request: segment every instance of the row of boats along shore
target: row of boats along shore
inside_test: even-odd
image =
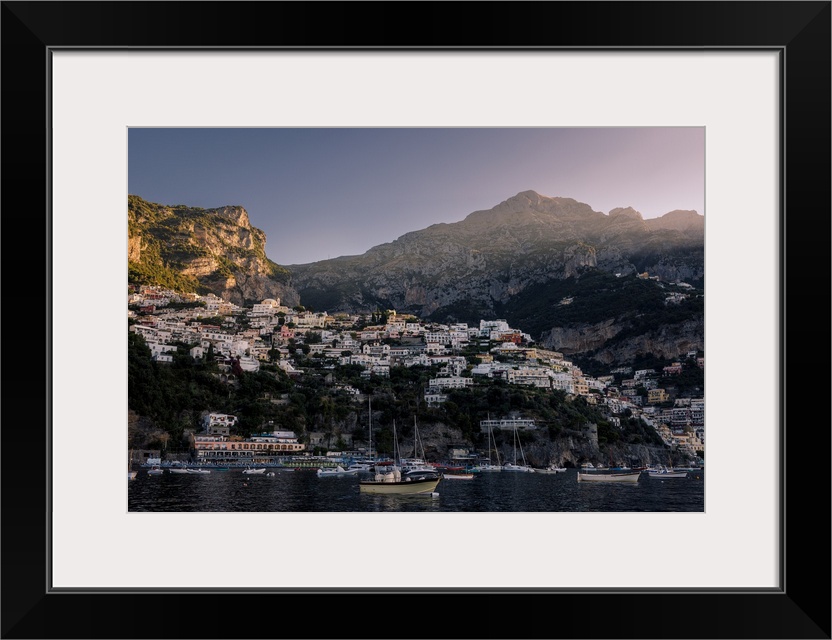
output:
[[[537,468],[520,464],[508,463],[500,465],[488,463],[463,467],[436,463],[430,463],[418,458],[370,460],[366,458],[332,466],[310,466],[309,460],[290,460],[281,465],[271,465],[259,467],[226,465],[213,468],[203,467],[190,467],[183,464],[145,464],[148,477],[165,474],[208,475],[214,472],[239,472],[245,475],[275,476],[279,473],[290,472],[314,472],[319,478],[342,477],[358,477],[360,491],[364,493],[397,494],[417,494],[434,493],[441,481],[473,480],[485,473],[527,473],[550,474],[566,473],[570,469],[553,465],[543,468]],[[701,479],[704,469],[697,467],[675,468],[663,466],[639,467],[615,467],[595,466],[589,463],[577,468],[576,479],[578,483],[638,483],[642,478],[663,480],[680,479]],[[128,478],[135,479],[138,475],[137,470],[129,471]]]
[[[162,463],[161,459],[150,459],[141,466],[147,467],[147,476],[157,476],[165,473],[187,475],[208,475],[215,471],[238,471],[246,475],[276,476],[276,472],[297,471],[314,471],[319,478],[342,477],[357,477],[360,492],[374,494],[424,494],[435,495],[440,482],[470,481],[485,473],[519,473],[562,474],[569,470],[565,467],[553,464],[540,468],[528,465],[515,433],[514,458],[512,462],[500,462],[492,433],[489,433],[489,457],[464,466],[427,462],[422,448],[421,457],[401,458],[394,422],[394,456],[384,458],[373,456],[328,459],[305,456],[288,456],[285,461],[259,465],[226,463],[216,464],[204,463],[197,465],[180,462]],[[588,462],[578,467],[576,477],[578,483],[637,483],[643,478],[665,480],[700,479],[704,471],[702,467],[671,468],[664,466],[609,467]],[[414,454],[422,443],[415,428]],[[136,479],[136,470],[128,470],[128,478]]]

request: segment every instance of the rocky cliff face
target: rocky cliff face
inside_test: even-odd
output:
[[[540,343],[543,347],[568,355],[592,353],[592,359],[608,365],[615,363],[631,362],[637,357],[644,354],[652,354],[656,357],[664,359],[673,359],[682,357],[690,351],[704,350],[704,319],[701,314],[681,322],[665,324],[639,334],[627,336],[626,339],[617,340],[618,335],[627,329],[627,323],[610,319],[597,324],[562,327],[555,327],[543,332]]]
[[[244,304],[269,298],[280,298],[288,305],[299,304],[299,295],[289,284],[289,274],[286,269],[268,259],[265,252],[265,233],[251,225],[247,213],[241,206],[227,206],[210,209],[181,206],[172,207],[148,202],[136,196],[128,196],[128,263],[131,279],[140,282],[157,283],[204,293],[210,292],[238,304]]]

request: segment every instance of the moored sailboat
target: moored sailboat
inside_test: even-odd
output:
[[[128,479],[132,480],[137,478],[137,471],[132,469],[132,448],[128,455]]]
[[[535,472],[533,468],[527,465],[521,443],[519,443],[519,438],[516,427],[514,427],[514,463],[506,463],[502,466],[505,471],[530,473]],[[522,464],[518,464],[517,459],[517,455],[518,443],[522,460]]]
[[[494,438],[492,429],[489,422],[488,457],[488,461],[477,465],[474,467],[473,471],[478,472],[484,471],[485,472],[499,472],[503,470],[503,468],[499,460],[499,454],[497,450],[496,443]],[[494,464],[491,456],[492,450],[492,444],[493,446],[493,451],[496,457],[496,464]]]

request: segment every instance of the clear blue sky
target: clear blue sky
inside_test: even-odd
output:
[[[533,190],[545,196],[574,198],[605,214],[614,208],[631,206],[650,219],[676,209],[692,209],[704,215],[704,128],[194,128],[135,128],[129,130],[128,192],[155,203],[210,207],[241,205],[248,211],[252,225],[265,231],[267,256],[279,264],[290,265],[355,254],[435,223],[460,221],[473,211],[491,208],[522,191]]]

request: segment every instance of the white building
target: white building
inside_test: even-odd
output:
[[[266,299],[259,303],[253,304],[251,312],[252,315],[273,315],[277,313],[280,307],[280,300],[279,299]]]
[[[490,337],[492,332],[509,332],[510,328],[506,320],[501,319],[499,320],[493,320],[489,321],[485,320],[480,320],[480,326],[479,335],[483,337]]]
[[[430,407],[434,407],[439,405],[447,400],[447,395],[442,394],[431,391],[425,391],[424,397],[426,404]]]
[[[229,414],[217,413],[210,413],[202,418],[202,423],[206,430],[207,431],[211,431],[213,427],[230,428],[236,425],[238,421],[237,417]]]
[[[480,427],[481,431],[496,430],[494,429],[505,430],[532,430],[538,428],[534,421],[530,419],[510,418],[496,420],[484,420],[480,421]]]
[[[456,376],[438,378],[429,380],[429,386],[431,390],[464,388],[473,386],[473,379],[471,378]]]

